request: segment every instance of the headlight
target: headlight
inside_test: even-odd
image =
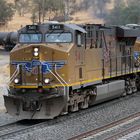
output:
[[[34,48],[34,52],[33,53],[35,57],[39,56],[39,48]]]
[[[47,85],[50,81],[50,79],[45,79],[44,81]]]
[[[38,52],[34,52],[34,56],[38,56],[40,54]]]
[[[18,84],[19,83],[19,79],[16,78],[14,81],[15,84]]]
[[[34,48],[34,52],[38,52],[40,50],[38,48]]]

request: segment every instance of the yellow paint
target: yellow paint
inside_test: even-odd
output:
[[[88,84],[92,82],[103,80],[103,79],[104,78],[95,78],[97,79],[86,80],[81,82],[77,82],[70,84],[68,84],[69,87],[74,86],[78,86],[84,84]],[[17,88],[18,89],[22,88],[26,88],[31,89],[29,88],[35,89],[39,87],[37,86],[29,86],[31,85],[27,86],[21,86],[15,85],[17,86],[10,85],[10,87]],[[62,87],[62,85],[60,84],[55,84],[57,85],[49,86],[51,85],[45,86],[42,87],[44,88],[49,88]],[[108,79],[110,78],[110,76],[106,76],[104,79]],[[115,75],[113,76],[111,76],[111,78],[117,77]],[[133,73],[138,72],[140,72],[140,70],[138,71],[134,71]],[[125,74],[123,75],[119,75],[117,76],[122,76],[127,75]],[[131,71],[130,73],[126,73],[128,74],[132,74],[132,73]],[[63,84],[66,86],[68,85]]]

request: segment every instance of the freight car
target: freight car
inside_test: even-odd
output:
[[[28,25],[18,31],[18,43],[10,53],[10,77],[8,94],[4,96],[5,105],[8,113],[15,117],[19,117],[23,119],[53,119],[54,117],[87,108],[90,106],[115,98],[136,92],[139,86],[139,81],[140,69],[137,65],[139,56],[134,55],[134,46],[136,39],[140,34],[139,29],[134,29],[124,26],[110,26],[110,27],[92,24],[83,25],[69,24],[55,23],[49,23],[38,25]]]
[[[6,51],[11,51],[13,49],[17,42],[18,37],[18,33],[16,32],[0,32],[0,45],[2,45]]]

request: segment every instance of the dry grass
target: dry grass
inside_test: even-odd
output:
[[[23,26],[24,26],[28,24],[32,24],[32,23],[29,16],[27,15],[23,17],[20,16],[16,13],[12,20],[7,24],[9,25],[6,25],[0,28],[0,31],[16,31],[22,27]]]
[[[2,84],[6,84],[8,82],[10,70],[9,72],[9,65],[4,65],[6,66],[1,67],[0,74],[0,86]]]
[[[8,23],[9,24],[5,26],[0,28],[1,33],[3,31],[16,31],[21,28],[21,27],[26,25],[28,24],[32,24],[31,19],[30,20],[31,15],[29,13],[27,16],[27,14],[23,17],[21,17],[16,13],[12,20]],[[103,20],[98,18],[93,15],[90,14],[90,11],[81,11],[79,12],[75,13],[77,14],[72,15],[73,19],[73,20],[69,22],[71,23],[78,23],[76,24],[84,23],[88,23],[101,24],[105,22]],[[114,0],[110,0],[112,1],[108,4],[107,5],[107,9],[109,10],[113,9],[114,5]],[[12,2],[13,4],[14,0],[8,0],[6,1],[11,2]],[[80,2],[80,0],[77,0],[77,2]]]
[[[85,11],[82,11],[78,12],[72,16],[73,18],[73,20],[69,22],[74,23],[78,23],[76,24],[83,23],[93,23],[96,24],[94,23],[98,24],[102,24],[103,22],[103,20],[95,17],[95,16],[90,14],[90,12]]]

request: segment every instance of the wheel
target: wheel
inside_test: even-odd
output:
[[[133,88],[129,87],[126,89],[126,93],[129,95],[130,95],[134,92],[132,92],[132,89]]]
[[[84,100],[84,102],[80,103],[80,107],[81,109],[85,109],[89,107],[89,97],[86,97]]]
[[[70,112],[75,112],[79,110],[78,104],[77,101],[74,101],[74,104],[69,107]]]

